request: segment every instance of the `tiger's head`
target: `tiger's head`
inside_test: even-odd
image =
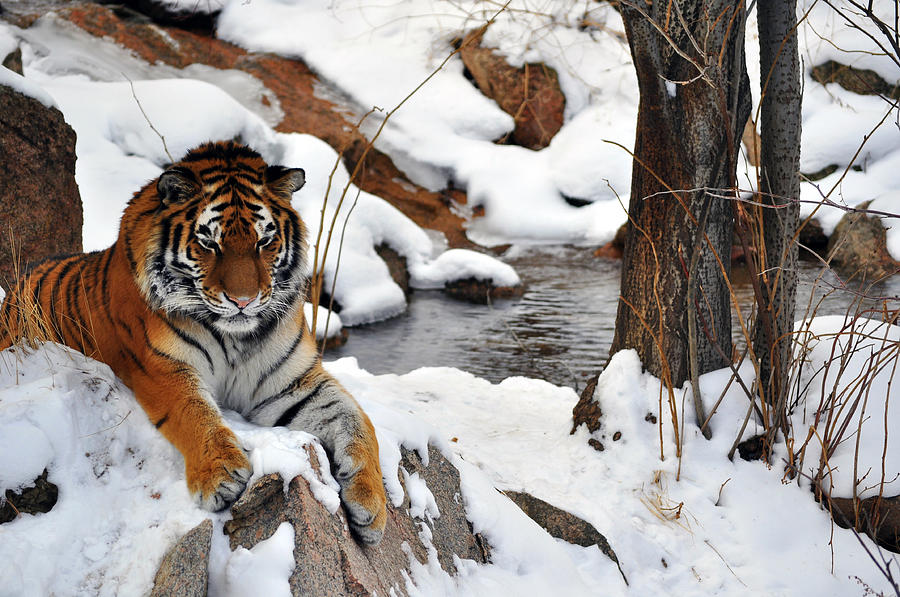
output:
[[[302,220],[291,206],[291,196],[306,183],[303,169],[267,165],[258,153],[236,142],[207,143],[191,151],[137,195],[156,208],[143,213],[150,221],[143,258],[136,265],[136,278],[144,296],[154,308],[209,323],[223,333],[249,334],[265,323],[285,314],[295,307],[305,285],[306,233]]]

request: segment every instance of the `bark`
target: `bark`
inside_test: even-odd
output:
[[[759,257],[764,304],[758,306],[760,315],[754,339],[754,351],[759,362],[760,392],[763,399],[776,407],[773,430],[785,425],[784,413],[788,389],[797,278],[797,246],[795,239],[799,224],[799,202],[800,182],[799,173],[801,114],[801,87],[796,29],[796,0],[760,0],[758,5],[761,71],[763,75],[761,102],[761,201],[774,207],[762,209],[764,250]]]
[[[611,354],[626,348],[636,349],[646,369],[677,387],[690,376],[688,317],[689,272],[693,270],[695,289],[697,375],[728,365],[732,350],[730,300],[726,283],[732,237],[733,209],[730,200],[739,141],[750,110],[749,86],[743,51],[745,8],[740,0],[687,0],[679,2],[622,1],[623,17],[639,84],[640,100],[635,144],[628,230],[623,259],[621,293]]]

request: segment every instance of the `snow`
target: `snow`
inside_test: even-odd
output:
[[[402,474],[409,490],[410,513],[423,522],[440,516],[430,490],[419,476],[398,468],[401,445],[427,456],[427,443],[435,444],[460,471],[462,496],[475,531],[483,533],[493,547],[491,564],[457,561],[460,573],[452,578],[440,569],[434,552],[426,563],[411,562],[407,588],[413,595],[489,595],[501,590],[516,595],[594,595],[600,586],[607,595],[846,595],[860,592],[855,576],[878,591],[888,588],[853,534],[833,527],[828,514],[813,501],[805,481],[783,483],[781,467],[725,457],[741,423],[747,400],[733,383],[713,422],[713,441],[705,441],[691,421],[682,425],[683,451],[680,459],[674,454],[673,430],[658,379],[646,374],[633,350],[616,354],[600,377],[595,395],[604,410],[603,426],[592,436],[606,447],[600,453],[588,445],[589,432],[583,427],[570,434],[575,391],[536,379],[510,378],[496,385],[454,368],[423,368],[404,375],[370,375],[348,357],[326,366],[360,402],[375,423],[389,496],[394,504],[403,500],[397,476]],[[46,345],[34,352],[0,352],[0,435],[21,457],[0,462],[0,489],[21,487],[44,467],[61,490],[58,504],[47,514],[24,515],[0,528],[0,573],[6,581],[0,594],[146,594],[163,553],[179,536],[209,516],[214,524],[210,566],[211,595],[244,595],[247,587],[266,587],[266,594],[284,594],[292,568],[293,531],[286,526],[251,550],[231,551],[221,530],[228,513],[210,514],[195,507],[184,485],[182,457],[151,425],[130,393],[105,366],[57,345]],[[226,419],[250,455],[255,477],[278,471],[286,480],[301,474],[329,512],[339,508],[338,485],[325,468],[319,481],[303,448],[311,443],[322,463],[328,458],[313,436],[280,428],[260,428],[227,411]],[[605,535],[618,555],[628,586],[615,565],[596,547],[582,548],[551,538],[494,488],[526,491],[586,519]],[[852,386],[854,364],[842,380],[817,374],[835,333],[846,326],[842,318],[818,318],[808,327],[818,336],[802,375],[812,380],[806,403],[794,411],[795,430],[809,423],[809,408],[838,381],[837,391]],[[860,443],[860,466],[881,465],[879,406],[866,412],[864,435],[876,441]],[[708,405],[718,398],[731,372],[724,369],[701,377],[701,390]],[[898,327],[862,322],[856,328],[874,338],[900,339]],[[852,470],[853,446],[842,446],[830,463],[839,471]],[[872,380],[871,400],[889,390],[885,376]],[[664,458],[660,459],[659,428],[648,412],[662,421]],[[888,449],[888,470],[896,470],[896,449]],[[886,423],[891,429],[900,423],[896,408]],[[745,364],[741,373],[749,385],[753,371]],[[430,531],[422,524],[423,541],[430,547]]]
[[[376,142],[414,181],[436,190],[450,182],[467,187],[470,205],[485,207],[485,215],[469,226],[469,237],[479,243],[492,245],[518,241],[594,243],[608,241],[625,218],[614,195],[627,196],[631,159],[627,151],[611,145],[598,154],[591,154],[599,139],[611,139],[628,148],[633,144],[637,91],[626,48],[621,44],[622,25],[608,5],[593,2],[585,3],[597,31],[576,31],[585,10],[575,3],[529,2],[528,10],[503,12],[486,32],[485,44],[499,48],[515,65],[540,58],[557,70],[567,101],[566,115],[571,119],[560,133],[566,139],[538,152],[491,142],[512,130],[512,119],[478,92],[464,76],[461,59],[454,55],[411,99],[400,105],[453,51],[452,40],[479,27],[498,10],[476,2],[453,3],[423,0],[400,3],[332,2],[325,0],[288,4],[273,0],[253,2],[228,1],[219,20],[218,36],[250,49],[302,57],[311,67],[337,85],[362,108],[396,109]],[[609,218],[610,209],[586,210],[570,207],[563,199],[564,194],[587,200],[605,199],[615,204],[616,218]],[[601,106],[607,113],[577,118],[582,111]],[[611,179],[614,188],[589,183]],[[378,112],[370,125],[373,129],[384,115]],[[574,168],[570,158],[578,155]]]
[[[801,198],[801,213],[804,217],[812,213],[823,196],[847,206],[856,206],[867,200],[878,199],[870,208],[900,214],[900,203],[892,192],[900,183],[900,136],[898,132],[899,107],[876,96],[862,96],[848,91],[833,83],[823,86],[811,79],[811,68],[831,60],[860,69],[873,70],[890,84],[900,83],[900,67],[881,51],[863,31],[878,39],[883,35],[870,23],[849,11],[845,11],[861,29],[851,27],[825,3],[803,0],[798,10],[807,17],[799,26],[801,63],[804,68],[801,171],[810,175],[830,165],[838,165],[838,171],[818,181],[801,183]],[[834,208],[822,208],[815,212],[826,234],[831,233],[844,212]],[[893,22],[891,2],[877,2],[872,5],[879,16]],[[886,227],[896,227],[896,218],[883,221]],[[891,251],[895,257],[900,257],[894,240]],[[859,168],[860,172],[850,170],[851,166]]]
[[[521,281],[513,268],[486,255],[469,250],[459,249],[452,249],[444,252],[430,263],[418,263],[410,268],[410,282],[413,287],[422,289],[435,288],[442,288],[446,282],[474,277],[478,279],[489,280],[498,286],[513,286],[520,285]]]
[[[22,94],[37,100],[47,107],[56,107],[56,104],[51,96],[44,91],[39,85],[35,85],[32,81],[26,79],[22,76],[4,67],[0,67],[0,85],[10,87]],[[0,56],[5,57],[14,51],[18,46],[18,41],[14,35],[6,29],[0,28]]]
[[[218,588],[214,580],[210,592],[224,596],[235,597],[243,597],[249,595],[264,595],[274,597],[290,597],[291,593],[288,581],[295,567],[293,556],[294,542],[294,528],[289,522],[282,522],[271,537],[260,542],[250,549],[238,546],[228,557],[224,572],[224,586]]]
[[[816,428],[819,438],[826,438],[838,448],[827,458],[828,466],[823,485],[836,496],[866,498],[878,495],[895,495],[900,493],[900,485],[895,472],[900,470],[900,446],[892,434],[884,431],[896,428],[898,421],[897,407],[892,401],[891,383],[895,376],[896,347],[900,337],[900,327],[873,320],[863,320],[852,325],[841,316],[818,317],[799,326],[807,363],[806,375],[801,376],[800,383],[806,390],[806,399],[801,408],[795,409],[792,420],[794,438],[807,438],[811,427]],[[822,441],[811,441],[806,450],[804,471],[814,475],[822,453]],[[841,390],[833,399],[838,406],[833,413],[822,412],[818,421],[816,414],[835,386]],[[850,429],[841,436],[837,430],[846,420]],[[865,373],[875,363],[877,370],[872,376]],[[855,390],[861,379],[865,391]]]

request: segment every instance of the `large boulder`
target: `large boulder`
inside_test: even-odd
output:
[[[82,204],[75,178],[75,132],[65,121],[61,112],[8,86],[0,85],[0,204],[0,285],[7,291],[27,263],[62,254],[82,252]]]
[[[512,67],[504,57],[492,49],[481,46],[482,30],[469,35],[461,42],[460,57],[479,90],[486,96],[496,101],[499,107],[515,119],[515,128],[508,139],[510,143],[537,150],[547,146],[563,124],[565,105],[565,97],[561,90],[556,71],[545,64],[529,62],[520,68]]]
[[[867,281],[874,281],[892,275],[900,270],[900,263],[891,256],[886,247],[886,231],[879,217],[868,215],[865,211],[871,202],[866,202],[856,207],[861,211],[849,212],[842,217],[830,238],[828,244],[828,257],[831,263],[843,269],[849,275],[864,276]]]
[[[233,550],[240,546],[248,549],[273,535],[284,521],[294,527],[294,571],[289,581],[293,595],[372,595],[406,594],[406,580],[412,557],[426,565],[433,550],[441,567],[450,574],[456,573],[454,557],[486,563],[490,555],[490,547],[480,535],[474,533],[467,519],[460,488],[458,470],[436,449],[430,446],[427,466],[416,452],[403,449],[400,466],[405,472],[399,477],[405,493],[403,502],[398,508],[388,503],[388,516],[384,537],[377,546],[363,546],[350,535],[343,508],[332,514],[314,496],[307,481],[301,476],[293,478],[285,492],[283,479],[277,474],[265,475],[252,484],[232,507],[232,519],[223,527]],[[198,540],[187,541],[187,536],[166,557],[156,578],[159,585],[165,567],[168,586],[188,586],[173,571],[191,575],[196,563],[204,561],[203,544],[208,553],[208,544]],[[422,481],[433,497],[439,513],[435,518],[409,498],[413,492],[421,499]],[[307,447],[310,460],[316,470],[320,467],[314,449]],[[409,483],[416,483],[416,489],[410,492]]]

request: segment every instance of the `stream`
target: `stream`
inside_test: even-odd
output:
[[[415,291],[409,296],[407,312],[387,321],[350,328],[348,343],[325,354],[327,360],[354,355],[362,368],[374,374],[394,373],[401,374],[426,365],[455,367],[496,383],[510,376],[526,376],[581,390],[589,377],[598,373],[606,361],[613,337],[622,261],[593,257],[593,248],[563,246],[541,247],[514,247],[500,258],[514,267],[526,286],[522,298],[497,301],[489,305],[475,305],[453,299],[438,291]],[[845,314],[849,308],[856,309],[857,294],[842,290],[827,292],[839,281],[829,272],[816,284],[822,265],[812,261],[800,260],[796,318],[805,316],[813,289],[815,300],[827,293],[817,310],[818,315]],[[751,309],[753,294],[745,267],[736,265],[731,277],[745,318]],[[897,297],[900,293],[900,276],[871,289],[876,294]],[[734,339],[739,348],[743,343],[737,319],[733,314]],[[895,299],[893,309],[900,307]]]

